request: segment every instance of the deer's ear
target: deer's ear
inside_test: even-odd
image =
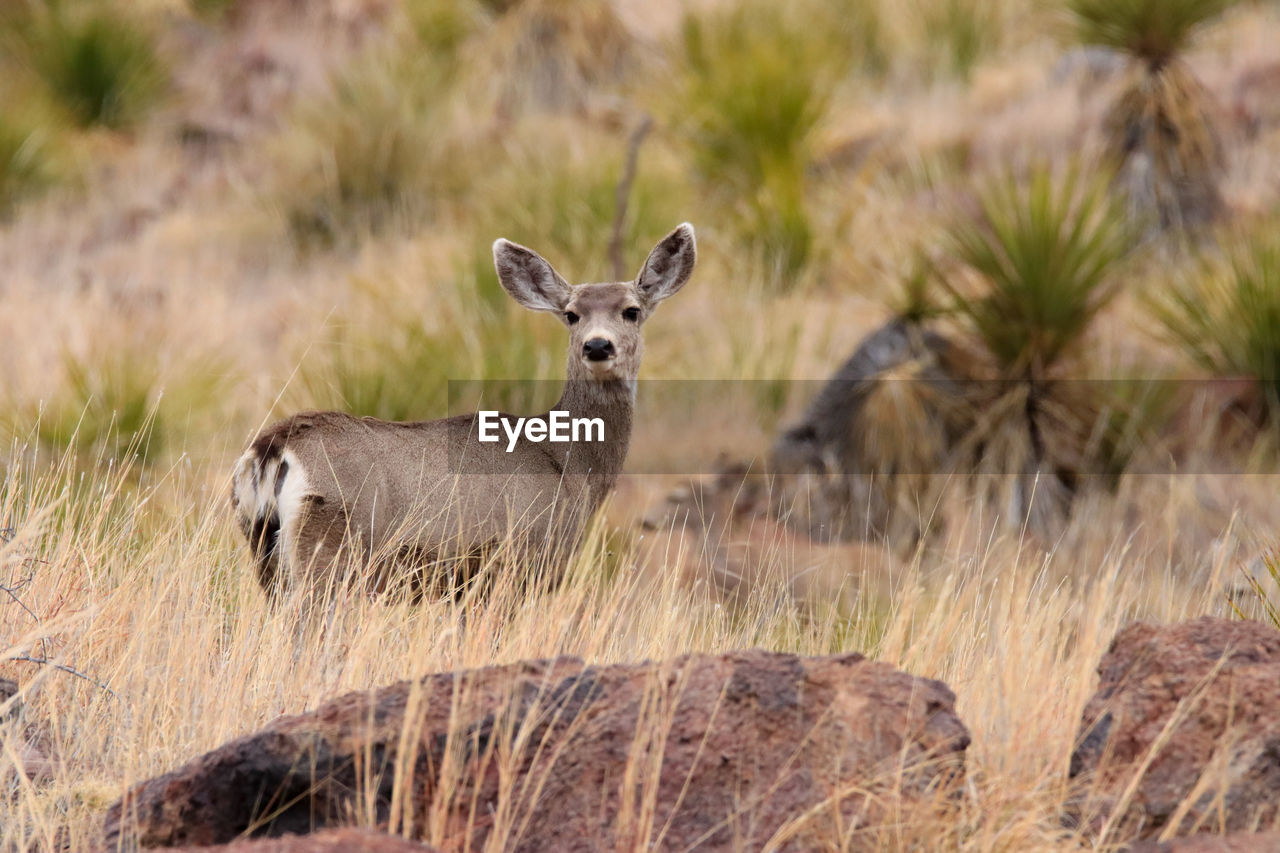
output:
[[[673,295],[688,281],[696,262],[696,246],[693,226],[688,223],[682,223],[658,243],[646,260],[636,280],[636,286],[646,303],[651,306]]]
[[[554,269],[548,262],[537,253],[523,246],[504,239],[497,239],[493,245],[494,263],[501,286],[521,305],[532,310],[560,313],[572,298],[572,288]]]

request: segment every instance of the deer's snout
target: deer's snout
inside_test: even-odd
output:
[[[586,358],[591,361],[603,361],[615,356],[615,348],[613,342],[605,338],[599,337],[595,337],[586,341],[583,346],[583,353]]]

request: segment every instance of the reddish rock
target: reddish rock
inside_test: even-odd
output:
[[[351,813],[372,814],[383,825],[395,814],[413,837],[429,837],[444,849],[578,850],[621,849],[759,849],[785,824],[790,835],[771,849],[813,850],[841,831],[877,822],[885,809],[939,797],[960,777],[969,736],[954,710],[954,696],[944,684],[906,674],[854,654],[809,658],[753,650],[722,655],[693,655],[659,663],[587,667],[579,659],[565,658],[438,675],[339,698],[312,712],[284,718],[138,787],[109,811],[105,827],[108,848],[222,843],[248,833],[272,835],[338,825]]]
[[[1110,820],[1124,837],[1143,839],[1160,835],[1185,801],[1191,798],[1177,831],[1190,833],[1207,828],[1229,832],[1272,826],[1280,816],[1280,631],[1262,623],[1205,618],[1167,626],[1133,623],[1118,633],[1099,665],[1100,686],[1086,706],[1069,773],[1079,784],[1069,817],[1095,832]],[[1141,776],[1126,803],[1124,793],[1139,772]]]
[[[224,845],[180,848],[166,848],[167,853],[186,851],[190,853],[349,853],[430,853],[434,853],[435,848],[399,837],[367,829],[342,828],[320,831],[313,834],[301,835],[288,835],[277,838],[243,840]]]
[[[1152,841],[1142,841],[1128,848],[1128,853],[1280,853],[1280,833],[1238,833],[1225,836],[1200,835],[1160,842]]]

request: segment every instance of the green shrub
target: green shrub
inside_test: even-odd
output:
[[[1080,43],[1108,48],[1140,59],[1154,69],[1159,69],[1181,54],[1198,30],[1236,4],[1241,0],[1066,0],[1065,5],[1073,21],[1076,38]]]
[[[998,0],[917,0],[916,9],[924,45],[929,49],[929,65],[938,71],[967,80],[976,63],[998,45],[1002,24]]]
[[[67,384],[61,395],[46,403],[39,416],[38,436],[42,444],[59,451],[73,450],[78,453],[95,455],[104,460],[121,460],[128,456],[144,461],[156,458],[163,452],[166,434],[164,419],[159,407],[161,389],[158,368],[137,353],[121,352],[82,359],[67,353],[63,362]]]
[[[584,146],[591,153],[573,154],[539,136],[531,143],[508,146],[505,164],[479,181],[471,197],[478,208],[474,224],[476,235],[472,269],[484,293],[500,297],[499,303],[505,307],[511,300],[499,290],[488,247],[499,236],[533,247],[553,260],[562,273],[581,282],[613,279],[610,246],[617,210],[617,191],[624,172],[626,138],[599,133]],[[635,177],[630,186],[626,217],[620,242],[624,280],[634,276],[655,242],[688,215],[688,192],[665,151],[655,144],[640,151]]]
[[[236,6],[238,0],[186,0],[192,12],[199,17],[211,21],[220,20]]]
[[[167,72],[146,22],[121,10],[119,6],[106,0],[49,0],[42,4],[33,4],[26,15],[8,22],[11,40],[17,43],[22,60],[32,70],[54,101],[81,127],[100,126],[121,130],[135,123],[156,103],[166,86]]]
[[[813,238],[807,199],[807,174],[813,159],[814,134],[827,112],[836,86],[854,62],[848,35],[805,12],[818,8],[812,4],[790,5],[750,0],[731,7],[685,18],[680,39],[681,73],[673,106],[673,123],[691,146],[694,166],[707,189],[725,205],[745,238],[776,260],[776,267],[787,276],[799,270],[809,260]]]
[[[416,223],[428,212],[445,164],[440,162],[441,134],[438,119],[438,69],[433,63],[399,54],[393,48],[388,55],[377,51],[355,61],[337,76],[329,93],[299,106],[287,133],[277,144],[278,177],[274,189],[275,203],[281,208],[294,236],[302,243],[335,244],[364,232],[377,231],[394,222]]]
[[[129,460],[147,464],[160,459],[179,442],[180,436],[193,421],[198,421],[216,395],[223,381],[208,359],[191,358],[172,368],[162,369],[158,356],[148,348],[103,341],[94,344],[84,356],[65,351],[61,360],[66,381],[24,419],[37,425],[36,435],[42,445],[60,454],[70,452],[83,458],[101,462]]]
[[[53,180],[53,168],[47,131],[42,128],[28,125],[7,114],[0,114],[0,222],[10,216],[20,201],[44,189]]]
[[[439,417],[473,406],[472,399],[483,391],[486,405],[512,411],[532,411],[554,403],[560,387],[554,382],[533,382],[563,378],[564,349],[554,336],[560,330],[552,318],[513,313],[503,317],[479,300],[442,309],[436,323],[428,327],[422,314],[405,310],[404,302],[387,291],[367,290],[366,321],[337,329],[336,336],[305,365],[300,380],[308,404],[391,420],[415,420]],[[436,289],[463,288],[463,280],[436,282]]]
[[[1203,257],[1192,274],[1183,277],[1165,294],[1155,298],[1154,309],[1172,341],[1184,349],[1198,365],[1223,377],[1250,377],[1257,381],[1265,405],[1273,415],[1280,414],[1280,239],[1270,234],[1250,240],[1240,240],[1228,247],[1224,256]]]
[[[1111,201],[1104,186],[1072,169],[1057,177],[1045,170],[1037,170],[1025,186],[1011,175],[993,182],[979,195],[979,216],[959,219],[950,230],[950,245],[956,258],[978,277],[977,293],[947,283],[956,307],[1007,377],[1044,378],[1054,364],[1078,345],[1092,320],[1117,290],[1116,265],[1133,247],[1133,234],[1118,206]]]

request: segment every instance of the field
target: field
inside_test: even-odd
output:
[[[1177,151],[1139,139],[1144,166],[1113,159],[1117,108],[1132,88],[1151,60],[1087,38],[1085,2],[809,0],[783,7],[760,0],[329,0],[305,4],[279,0],[27,0],[0,14],[0,673],[22,687],[0,728],[0,850],[84,849],[106,807],[132,785],[274,719],[347,691],[432,672],[566,654],[605,663],[756,646],[812,654],[850,650],[950,684],[973,738],[960,810],[845,841],[850,849],[1117,850],[1123,836],[1085,837],[1062,828],[1068,762],[1098,661],[1118,627],[1134,619],[1261,618],[1280,591],[1258,567],[1275,542],[1280,360],[1280,8],[1273,2],[1219,3],[1169,49]],[[630,278],[661,235],[686,219],[697,227],[699,263],[692,282],[647,324],[643,380],[707,380],[747,391],[732,416],[658,417],[634,439],[630,468],[556,590],[525,594],[508,564],[488,597],[414,604],[346,595],[310,622],[266,601],[229,511],[230,466],[262,425],[301,408],[337,408],[401,421],[447,414],[451,380],[559,380],[565,334],[551,318],[520,310],[498,287],[488,247],[499,236],[536,248],[574,282]],[[692,530],[639,524],[677,483],[713,472],[719,455],[756,462],[864,336],[898,315],[924,319],[964,351],[969,378],[1036,385],[1080,378],[1089,394],[1141,378],[1163,379],[1164,408],[1122,407],[1142,446],[1102,458],[1070,433],[1037,438],[1107,469],[1044,520],[1036,493],[1011,500],[1001,485],[1022,469],[968,470],[911,504],[927,536],[820,544],[790,531],[753,548],[749,582],[732,596],[700,560]],[[1009,256],[1023,205],[1059,226],[1077,217],[1093,241],[982,263],[993,238]],[[1024,439],[988,423],[979,445],[989,459]],[[875,453],[902,453],[929,434],[912,421]],[[1069,278],[1077,299],[1040,298]],[[1170,191],[1161,182],[1162,156],[1177,159]]]

